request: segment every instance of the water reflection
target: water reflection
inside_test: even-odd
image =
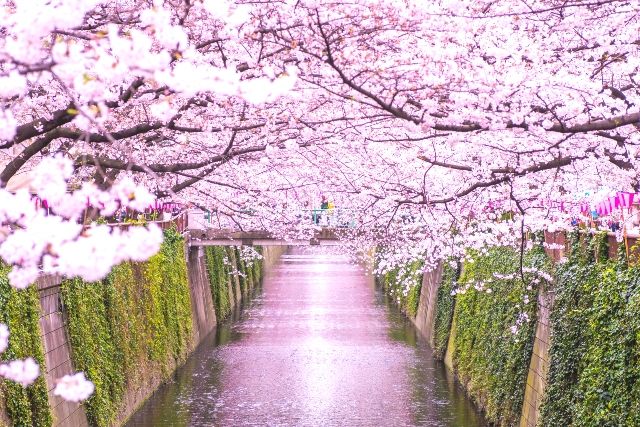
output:
[[[254,299],[238,322],[223,325],[203,343],[171,382],[162,387],[130,420],[128,426],[261,426],[265,425],[336,426],[424,425],[429,426],[479,426],[482,422],[470,404],[448,378],[440,363],[435,363],[427,346],[417,337],[415,328],[400,314],[388,306],[384,297],[374,289],[373,281],[343,256],[296,251],[286,255],[265,280],[262,291]]]

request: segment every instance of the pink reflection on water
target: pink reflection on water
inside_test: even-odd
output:
[[[300,248],[285,256],[263,283],[263,289],[237,323],[220,325],[216,335],[205,341],[178,372],[173,380],[159,389],[128,423],[128,427],[294,426],[383,426],[476,427],[484,424],[464,396],[447,377],[443,367],[435,362],[429,349],[416,341],[416,331],[400,313],[387,307],[374,289],[372,279],[341,256],[316,247],[303,252]]]
[[[410,425],[411,412],[405,403],[410,401],[406,362],[410,350],[391,340],[388,335],[388,321],[383,307],[376,305],[373,284],[359,267],[349,264],[348,259],[338,256],[293,254],[284,256],[283,261],[266,279],[263,286],[263,303],[249,311],[246,319],[237,326],[244,335],[242,339],[222,349],[220,355],[226,362],[220,381],[225,385],[219,396],[225,408],[217,415],[221,425],[270,425],[287,424],[310,425]]]

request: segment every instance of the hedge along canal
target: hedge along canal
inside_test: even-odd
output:
[[[265,263],[272,264],[279,255],[279,249],[256,249],[264,254],[264,259],[245,261],[240,252],[253,249],[233,247],[189,248],[182,236],[174,230],[167,230],[160,252],[144,263],[124,263],[115,267],[105,279],[97,283],[87,283],[79,279],[65,280],[54,277],[45,277],[26,290],[20,291],[10,288],[7,278],[8,269],[0,267],[0,320],[9,326],[11,336],[9,349],[2,354],[3,359],[33,357],[40,363],[41,375],[34,385],[24,388],[9,381],[0,383],[0,425],[29,426],[109,426],[122,424],[161,384],[169,379],[177,367],[181,366],[198,345],[260,281]],[[82,370],[95,385],[95,393],[82,405],[63,401],[52,393],[56,377]]]
[[[324,252],[322,247],[291,249],[265,278],[261,290],[243,312],[239,321],[222,324],[215,339],[200,347],[178,372],[173,381],[164,385],[130,421],[129,426],[287,425],[362,426],[383,425],[480,426],[481,419],[463,393],[451,383],[440,363],[435,363],[430,351],[413,326],[374,286],[373,278],[341,255]]]
[[[430,342],[436,357],[444,360],[463,388],[492,424],[503,426],[640,426],[640,268],[635,261],[629,262],[624,244],[617,244],[617,252],[607,246],[614,241],[604,233],[593,235],[575,232],[570,234],[560,262],[553,262],[548,255],[556,251],[543,249],[540,237],[524,257],[524,280],[520,275],[520,251],[505,247],[490,248],[484,252],[468,251],[466,259],[443,262],[433,271],[420,275],[418,265],[402,266],[382,276],[380,280],[385,289]],[[409,292],[401,291],[408,280],[415,282]],[[628,252],[637,257],[638,249],[632,246]],[[415,294],[421,295],[417,304]]]

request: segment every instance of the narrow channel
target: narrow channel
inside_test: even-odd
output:
[[[237,320],[220,325],[216,333],[207,339],[176,374],[173,380],[161,387],[130,420],[127,426],[383,426],[484,426],[482,418],[448,375],[443,365],[434,360],[428,347],[419,337],[411,322],[395,309],[375,287],[373,279],[345,256],[326,252],[321,248],[299,248],[289,251],[265,277],[262,287]]]

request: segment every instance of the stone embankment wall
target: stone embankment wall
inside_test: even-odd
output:
[[[436,313],[436,306],[439,287],[442,279],[442,265],[440,262],[434,270],[423,274],[419,303],[416,316],[413,320],[418,331],[423,335],[432,347],[435,347],[434,336],[434,330],[433,326]]]
[[[256,248],[263,256],[262,260],[243,261],[238,247],[191,247],[176,231],[168,230],[160,253],[145,263],[126,263],[116,267],[101,283],[85,283],[80,280],[63,280],[58,277],[43,277],[27,291],[14,291],[7,284],[6,269],[0,270],[0,301],[1,321],[9,325],[11,332],[10,348],[2,356],[8,359],[32,356],[40,361],[42,376],[35,385],[25,389],[4,380],[0,385],[0,425],[15,426],[120,426],[174,371],[209,333],[251,294],[265,273],[287,248]],[[82,370],[97,385],[94,395],[84,404],[67,402],[53,395],[56,378]]]
[[[416,316],[408,316],[445,363],[493,425],[526,427],[565,425],[640,425],[640,365],[640,349],[637,338],[640,334],[640,269],[637,264],[640,251],[634,238],[621,243],[605,233],[594,235],[582,233],[544,233],[545,249],[540,246],[526,253],[524,281],[519,268],[519,253],[509,248],[493,248],[486,254],[470,253],[473,262],[463,265],[461,271],[455,271],[455,263],[446,262],[423,276]]]
[[[41,315],[39,323],[45,354],[45,365],[41,367],[44,371],[48,392],[48,397],[53,417],[54,425],[61,426],[88,426],[86,415],[81,404],[67,401],[53,394],[56,379],[68,374],[75,374],[71,357],[71,351],[68,337],[66,319],[60,294],[62,280],[58,277],[49,276],[40,278],[36,284],[38,289],[41,311]]]
[[[547,288],[541,289],[538,297],[537,318],[532,354],[527,376],[525,393],[520,422],[520,427],[536,427],[540,418],[540,407],[545,394],[545,390],[550,363],[549,352],[551,342],[550,337],[550,315],[553,303],[553,293]]]

